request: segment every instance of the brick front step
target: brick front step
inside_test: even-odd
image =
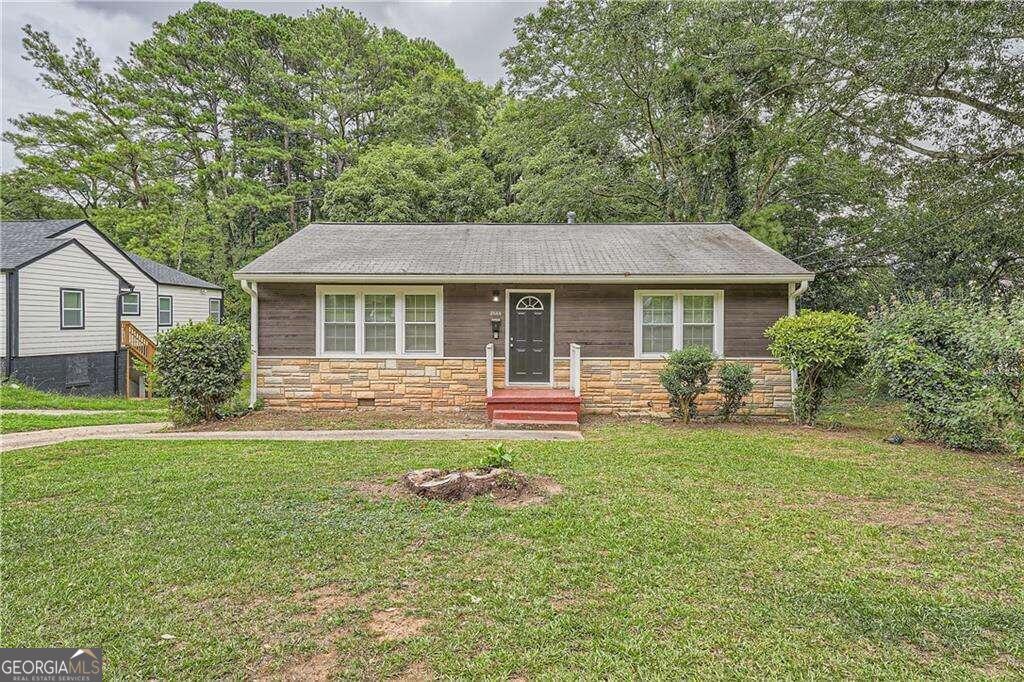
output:
[[[533,409],[498,409],[493,412],[492,421],[498,421],[528,423],[532,422],[555,423],[566,423],[579,424],[578,414],[573,411]]]
[[[527,421],[515,420],[494,419],[490,423],[492,428],[497,429],[511,429],[518,430],[523,429],[534,430],[556,430],[577,431],[580,427],[578,421],[537,421],[531,420]]]
[[[581,409],[581,399],[568,390],[562,389],[498,389],[486,402],[488,416],[494,426],[545,425],[578,428]]]

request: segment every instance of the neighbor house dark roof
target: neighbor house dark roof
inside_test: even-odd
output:
[[[0,270],[13,270],[74,240],[66,235],[67,231],[83,223],[91,225],[86,219],[54,219],[46,220],[0,221]],[[122,252],[142,270],[158,283],[173,285],[221,289],[221,287],[148,259],[126,252]],[[79,245],[97,260],[103,261],[79,243]],[[108,269],[112,269],[109,263],[103,263]]]
[[[128,252],[129,258],[141,269],[160,284],[213,289],[221,290],[222,287],[157,262]]]
[[[261,275],[334,276],[365,276],[376,279],[388,276],[489,277],[577,277],[692,278],[783,279],[793,281],[812,278],[813,274],[730,224],[346,224],[312,223],[235,273],[238,278],[257,278]]]
[[[67,243],[71,238],[61,238],[49,239],[50,235],[67,229],[83,222],[81,219],[0,221],[0,270],[12,270]]]

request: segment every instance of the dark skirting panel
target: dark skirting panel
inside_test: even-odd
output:
[[[47,392],[86,395],[124,395],[125,350],[117,351],[17,357],[11,359],[10,379]]]

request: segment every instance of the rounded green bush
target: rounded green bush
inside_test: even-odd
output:
[[[752,368],[746,364],[738,362],[727,362],[722,364],[719,370],[719,380],[722,397],[721,414],[724,421],[728,421],[733,414],[743,405],[743,399],[753,390]]]
[[[245,328],[232,324],[220,325],[209,321],[178,326],[160,335],[154,361],[162,390],[169,397],[175,421],[193,422],[214,419],[218,407],[233,397],[243,381],[242,371],[249,354],[249,335]]]
[[[660,375],[661,382],[669,395],[669,401],[675,412],[687,422],[696,415],[696,401],[699,395],[706,392],[710,379],[710,372],[714,363],[714,356],[707,348],[699,346],[691,346],[668,354],[665,366]]]
[[[794,404],[797,419],[802,423],[813,424],[820,410],[825,391],[836,386],[845,377],[854,374],[863,364],[865,347],[864,321],[855,315],[833,311],[803,311],[798,315],[780,319],[764,333],[770,340],[769,351],[789,369],[797,371],[798,380]]]

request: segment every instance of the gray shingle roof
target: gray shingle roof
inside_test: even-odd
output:
[[[810,272],[730,224],[345,224],[312,223],[235,273],[240,277],[263,274],[334,275],[408,275],[621,276],[674,276],[759,275],[812,276]]]
[[[128,257],[142,270],[159,283],[162,284],[222,290],[221,286],[211,283],[165,265],[129,252]]]
[[[65,238],[49,239],[50,235],[83,222],[82,218],[53,220],[0,221],[0,269],[7,270],[16,268],[26,262],[55,249],[69,239]]]
[[[54,249],[71,240],[63,235],[55,237],[50,236],[87,221],[83,219],[56,219],[48,220],[0,221],[0,269],[6,270],[18,268],[23,264]],[[158,282],[164,284],[218,289],[222,287],[200,279],[156,262],[130,253],[125,253],[141,269]]]

